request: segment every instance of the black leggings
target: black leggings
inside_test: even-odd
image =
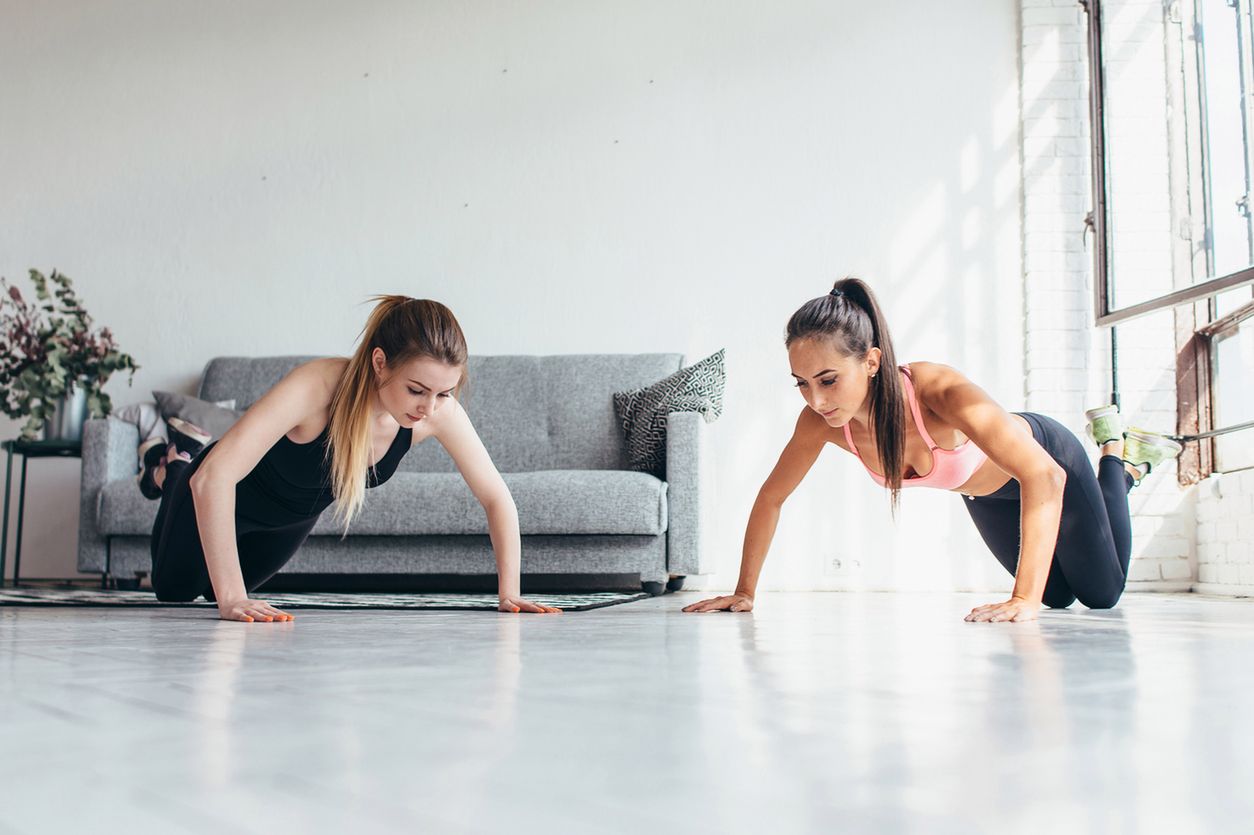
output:
[[[191,601],[203,594],[209,601],[214,598],[196,518],[189,480],[209,452],[207,447],[193,462],[174,461],[168,465],[160,505],[151,540],[152,558],[152,585],[158,599],[164,601]],[[235,521],[238,554],[245,587],[250,593],[275,574],[296,552],[305,541],[317,520],[317,516],[284,526],[266,526],[240,516],[237,509]]]
[[[1071,432],[1052,418],[1032,413],[1019,413],[1029,422],[1034,438],[1067,473],[1058,538],[1043,596],[1045,606],[1064,609],[1077,599],[1091,609],[1113,608],[1124,590],[1131,552],[1131,522],[1127,496],[1134,482],[1117,456],[1101,456],[1096,476],[1083,446]],[[1018,481],[1012,478],[1006,485],[990,495],[970,498],[964,503],[982,537],[999,562],[1014,576],[1017,568],[1020,545],[1020,493]]]

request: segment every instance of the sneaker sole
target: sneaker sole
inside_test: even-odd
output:
[[[1126,434],[1127,438],[1145,446],[1160,447],[1171,451],[1177,455],[1181,453],[1183,449],[1182,445],[1164,436],[1152,433],[1148,433],[1134,429],[1129,429]]]
[[[1101,413],[1106,412],[1114,407],[1111,406],[1105,406],[1087,410],[1085,413],[1086,420],[1091,421]],[[1118,415],[1121,413],[1116,409],[1112,414]]]
[[[168,426],[184,436],[190,440],[197,442],[203,445],[208,443],[212,440],[211,436],[195,429],[191,423],[179,418],[171,418],[168,422]]]

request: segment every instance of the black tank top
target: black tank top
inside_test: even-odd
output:
[[[330,462],[326,456],[326,446],[329,436],[329,425],[316,440],[301,444],[293,442],[284,435],[269,449],[250,473],[237,485],[235,514],[266,526],[281,526],[310,520],[320,515],[334,500],[331,484]],[[401,427],[385,454],[368,473],[367,488],[373,488],[389,480],[411,445],[412,429]]]

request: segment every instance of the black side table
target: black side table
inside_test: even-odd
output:
[[[5,488],[2,525],[3,533],[0,537],[0,587],[4,584],[6,558],[8,547],[8,533],[13,455],[22,455],[22,461],[15,549],[13,586],[18,586],[20,578],[20,565],[23,530],[25,495],[28,460],[32,458],[57,457],[70,457],[81,458],[82,445],[80,440],[68,441],[61,440],[39,441],[18,439],[5,441],[1,445],[7,454]]]

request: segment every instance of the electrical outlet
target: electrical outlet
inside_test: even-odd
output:
[[[855,572],[861,569],[861,565],[860,560],[853,558],[834,556],[829,559],[825,567],[825,573],[830,575],[835,574],[845,574]]]

